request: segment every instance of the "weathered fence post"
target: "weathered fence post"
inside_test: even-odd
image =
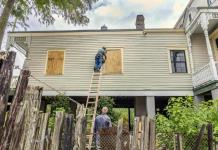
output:
[[[81,132],[80,137],[81,141],[80,146],[80,150],[86,150],[86,130],[87,122],[85,117],[83,117],[81,121]]]
[[[74,129],[73,122],[73,115],[71,114],[66,114],[64,118],[63,127],[63,131],[61,139],[61,149],[64,150],[72,150],[73,148],[72,138],[75,136],[71,133],[73,133],[73,127]]]
[[[80,137],[82,133],[81,134],[82,130],[81,124],[83,117],[84,119],[84,106],[82,105],[77,105],[76,118],[75,133],[75,139],[74,146],[73,150],[77,150],[80,149],[81,145],[81,137]]]
[[[22,142],[21,140],[22,144],[20,144],[20,149],[31,150],[32,150],[35,143],[34,140],[37,128],[37,121],[39,117],[39,109],[41,100],[42,92],[43,89],[40,87],[28,87],[27,91],[26,92],[24,100],[27,105],[25,122],[25,126],[22,137],[21,136]]]
[[[64,112],[56,112],[55,126],[54,131],[52,138],[52,144],[51,149],[54,150],[59,150],[60,140],[60,138],[62,130],[62,126],[63,122]]]
[[[205,125],[202,125],[200,132],[196,140],[194,145],[193,150],[199,150],[201,141],[204,134],[205,129]]]
[[[116,150],[121,150],[122,149],[122,145],[121,140],[122,136],[123,124],[123,119],[120,119],[118,122],[117,132],[116,143]]]
[[[143,150],[148,150],[149,142],[149,127],[150,121],[149,117],[146,117],[145,120],[145,124],[144,131],[145,129],[144,134],[144,141]]]
[[[15,126],[15,122],[17,114],[19,111],[21,107],[21,103],[24,97],[28,83],[28,78],[30,75],[30,71],[26,70],[23,70],[21,73],[16,89],[16,90],[12,103],[7,120],[6,119],[5,127],[3,133],[3,135],[1,139],[0,146],[0,150],[7,149],[8,149],[11,138],[13,134],[13,131]]]
[[[39,146],[39,150],[44,150],[45,148],[46,133],[47,130],[49,117],[50,113],[43,113],[42,116],[43,114],[43,119],[40,127],[41,129],[41,136]]]
[[[8,98],[8,94],[10,89],[11,80],[13,72],[14,65],[16,54],[16,52],[9,52],[9,53],[6,58],[3,62],[0,69],[0,130],[3,126],[5,121],[5,115],[7,107]]]
[[[132,140],[131,145],[132,143],[131,147],[131,150],[138,150],[138,137],[139,123],[139,117],[136,117],[134,121],[134,128]]]
[[[213,150],[213,127],[211,123],[210,122],[207,126],[208,134],[208,150]]]
[[[181,134],[176,133],[178,134],[175,135],[175,150],[182,150],[182,138]]]
[[[156,140],[155,135],[155,121],[152,119],[150,119],[150,123],[149,127],[150,125],[149,130],[150,130],[149,135],[150,136],[149,141],[149,150],[155,150],[155,138]]]

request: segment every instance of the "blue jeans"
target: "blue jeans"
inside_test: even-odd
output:
[[[101,68],[103,64],[103,56],[98,54],[97,54],[95,58],[95,65],[94,70],[96,71],[100,71]]]

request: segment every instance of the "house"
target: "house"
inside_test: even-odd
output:
[[[94,57],[98,49],[104,46],[108,48],[107,60],[103,72],[100,95],[114,97],[119,105],[125,107],[135,107],[135,111],[136,115],[147,114],[153,118],[155,114],[155,106],[160,109],[166,104],[169,97],[174,96],[195,96],[196,101],[213,98],[214,99],[218,98],[217,82],[218,78],[217,72],[218,46],[218,3],[213,0],[191,0],[174,27],[169,29],[161,28],[151,29],[145,28],[143,15],[137,16],[136,23],[136,29],[107,29],[106,25],[99,30],[83,30],[61,31],[41,31],[11,32],[8,34],[10,43],[17,49],[25,52],[27,57],[25,65],[31,70],[32,75],[41,81],[51,85],[54,89],[48,87],[33,79],[29,80],[31,85],[39,85],[44,87],[43,96],[52,96],[57,95],[56,89],[65,93],[65,95],[73,97],[80,102],[84,102],[87,95],[94,64]]]

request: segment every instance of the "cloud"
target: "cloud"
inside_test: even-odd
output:
[[[147,0],[129,0],[126,2],[129,2],[131,4],[141,6],[146,10],[149,10],[154,8],[157,7],[161,6],[165,1],[166,3],[166,0],[151,0],[153,1]]]

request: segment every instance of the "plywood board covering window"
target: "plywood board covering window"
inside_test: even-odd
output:
[[[122,49],[107,49],[107,59],[104,66],[103,74],[121,74],[122,72]]]
[[[51,50],[53,51],[48,51],[47,58],[46,74],[49,75],[61,75],[63,74],[64,66],[64,51],[55,51]]]

